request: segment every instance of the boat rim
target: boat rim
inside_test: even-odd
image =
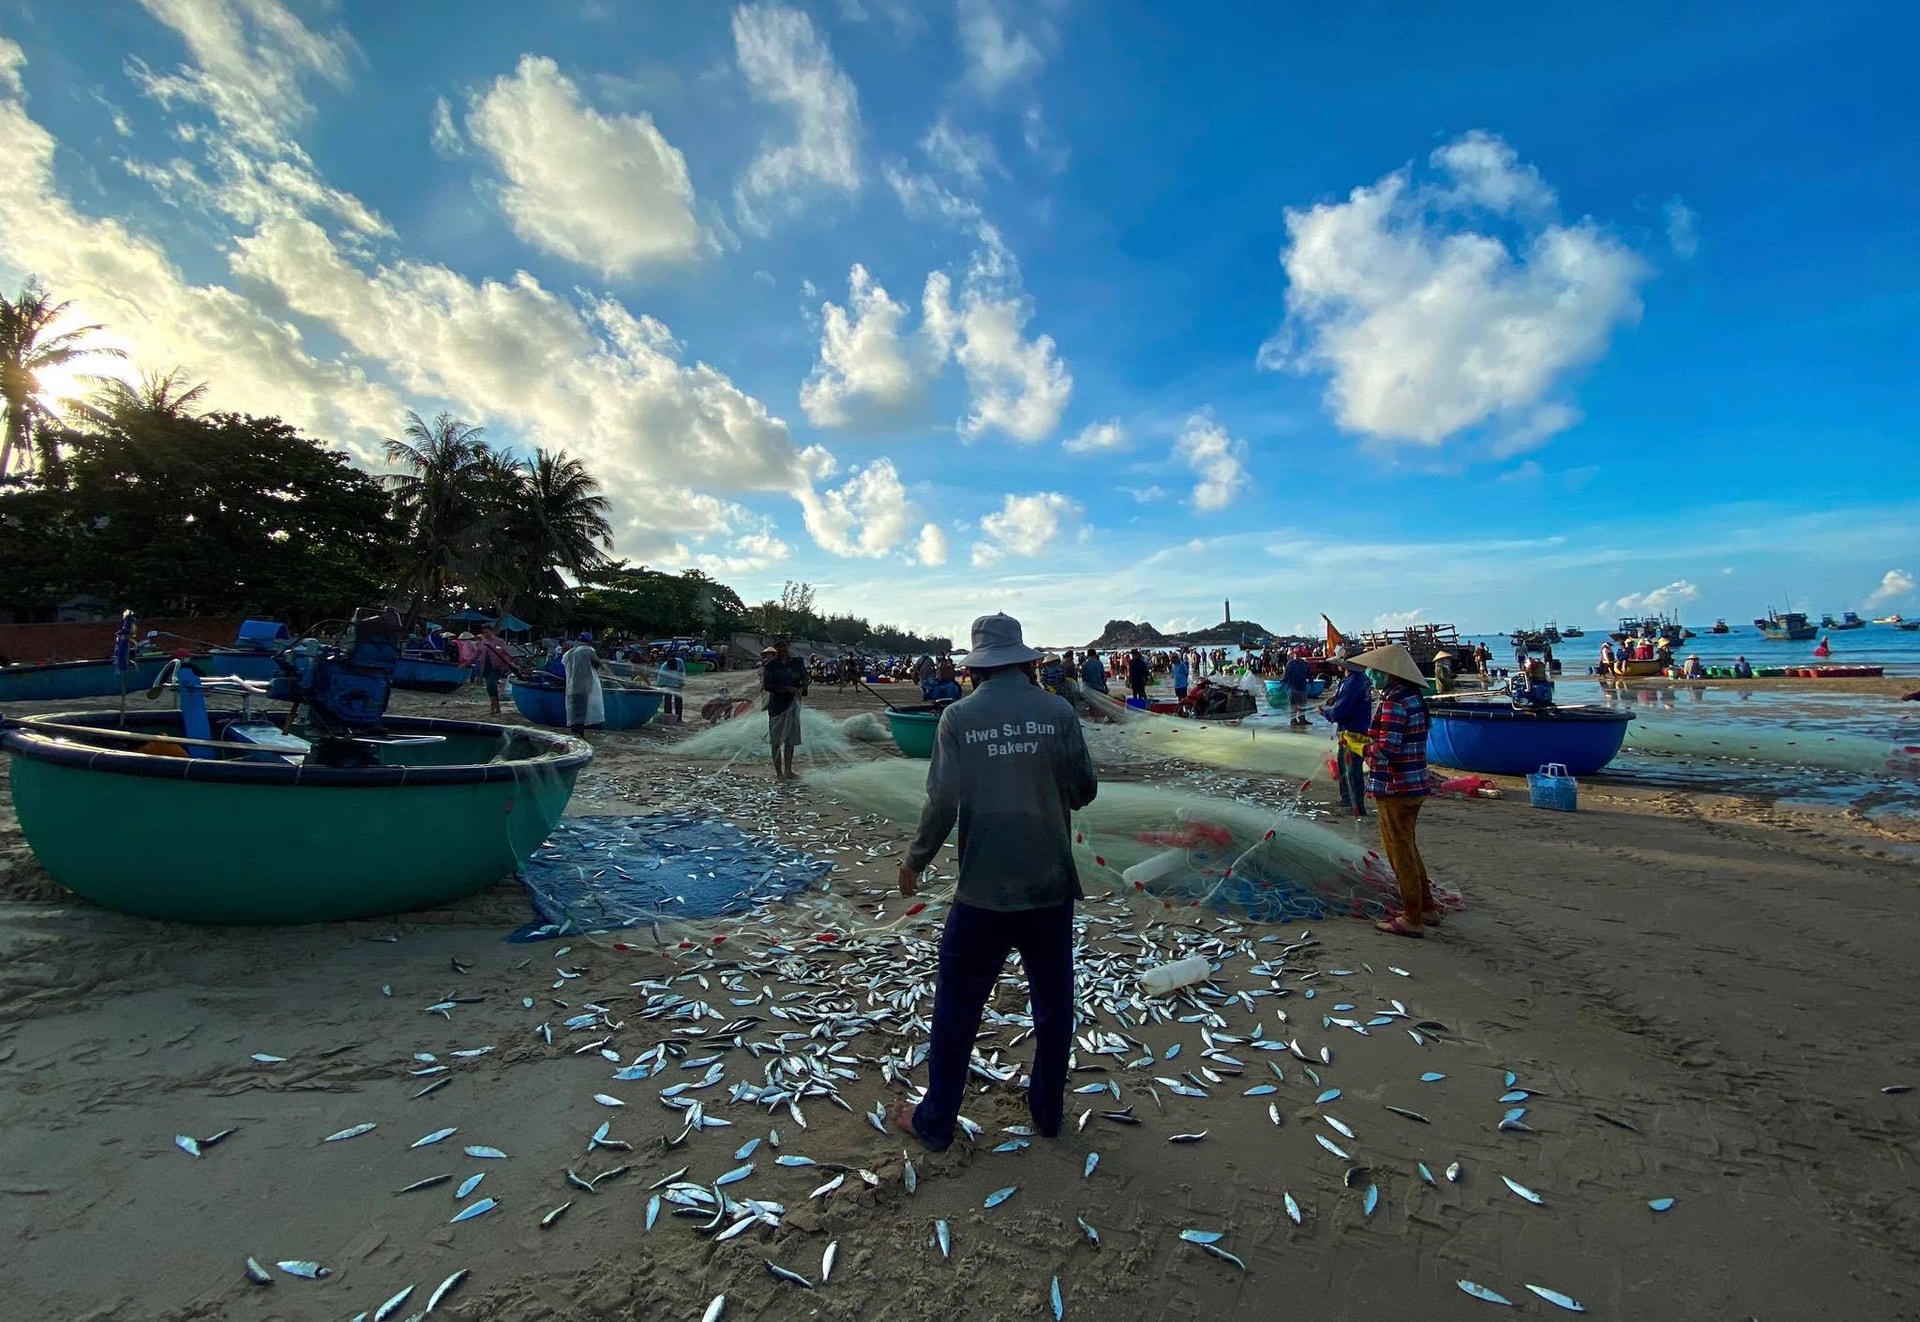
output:
[[[1627,723],[1635,718],[1636,713],[1586,705],[1560,706],[1540,710],[1522,709],[1491,702],[1478,702],[1455,699],[1446,701],[1429,698],[1426,703],[1430,718],[1481,720],[1518,720],[1606,723]]]
[[[516,780],[529,768],[565,773],[578,771],[593,758],[592,746],[569,735],[535,727],[421,717],[388,717],[384,727],[396,734],[522,735],[542,750],[537,756],[502,762],[360,768],[291,765],[281,762],[183,758],[92,746],[35,726],[51,722],[153,732],[158,739],[177,732],[178,712],[131,713],[123,723],[119,712],[48,713],[14,718],[0,730],[0,748],[14,755],[55,765],[110,774],[183,781],[322,787],[468,785]]]

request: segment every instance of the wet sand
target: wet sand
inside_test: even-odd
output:
[[[1203,1054],[1202,1022],[1125,1029],[1157,1058],[1147,1069],[1080,1049],[1072,1087],[1114,1078],[1143,1124],[1072,1123],[1095,1097],[1070,1095],[1068,1134],[1009,1155],[988,1150],[1027,1117],[1018,1091],[990,1086],[966,1103],[987,1138],[937,1156],[913,1151],[919,1191],[904,1190],[901,1136],[878,1134],[859,1112],[900,1095],[873,1063],[915,1039],[868,1032],[841,1049],[860,1059],[841,1108],[807,1098],[804,1127],[710,1091],[713,1113],[734,1122],[662,1151],[685,1119],[656,1096],[697,1071],[626,1084],[560,1020],[594,1000],[624,1024],[607,1045],[627,1061],[673,1031],[639,1016],[634,981],[673,979],[729,1017],[765,986],[813,1006],[863,959],[910,976],[931,958],[931,927],[810,950],[798,978],[780,979],[763,952],[774,930],[810,937],[795,910],[771,926],[727,923],[725,945],[619,951],[593,939],[514,945],[502,938],[532,915],[511,882],[450,909],[379,922],[269,930],[177,928],[108,914],[63,895],[26,854],[0,780],[0,1218],[8,1241],[0,1287],[21,1317],[345,1319],[417,1282],[402,1319],[454,1270],[473,1273],[435,1313],[452,1319],[695,1318],[722,1292],[731,1318],[1042,1318],[1055,1275],[1069,1316],[1437,1319],[1490,1316],[1455,1281],[1477,1281],[1537,1315],[1558,1313],[1524,1288],[1536,1283],[1618,1318],[1920,1318],[1920,1037],[1911,948],[1920,913],[1913,820],[1590,782],[1577,815],[1535,812],[1516,791],[1501,800],[1434,801],[1420,823],[1429,863],[1470,905],[1425,941],[1394,940],[1353,921],[1321,922],[1275,977],[1249,971],[1303,936],[1301,927],[1226,929],[1212,918],[1147,928],[1154,949],[1205,940],[1226,957],[1219,986],[1264,997],[1208,1004],[1228,1036],[1297,1039],[1323,1083],[1291,1054],[1224,1045],[1244,1075]],[[884,904],[901,830],[860,821],[809,788],[775,790],[762,763],[721,772],[661,755],[668,731],[596,737],[573,812],[641,811],[690,798],[794,839],[846,841],[834,890]],[[684,1165],[709,1182],[772,1128],[787,1152],[872,1172],[819,1201],[820,1170],[777,1167],[764,1140],[732,1195],[783,1202],[785,1225],[714,1244],[668,1210],[646,1231],[647,1185]],[[1138,958],[1141,920],[1096,892],[1087,906],[1090,959]],[[484,1171],[495,1211],[454,1227],[451,1185],[394,1197],[411,1180]],[[321,1261],[328,1278],[248,1285],[246,1256]],[[811,1293],[772,1278],[766,1258],[816,1279],[827,1243],[839,1244],[832,1281]],[[1498,1132],[1507,1070],[1525,1090],[1531,1134]],[[484,698],[404,695],[402,711],[474,717]],[[450,1062],[453,1083],[417,1100],[416,1051]],[[1182,1228],[1218,1230],[1246,1273],[1178,1239]],[[761,1078],[770,1059],[718,1047],[730,1081]],[[1154,1079],[1208,1067],[1207,1098],[1177,1097]],[[590,1196],[564,1183],[624,1162],[635,1168]],[[586,1152],[587,1137],[606,1120],[634,1152]],[[238,1129],[195,1161],[171,1140]],[[443,1019],[423,1010],[450,993],[483,998]],[[818,698],[830,710],[880,705],[852,689]],[[1026,1060],[1011,1024],[980,1046]],[[938,1218],[952,1226],[952,1262],[928,1244]],[[747,1041],[811,1027],[767,1017]],[[467,1143],[504,1149],[505,1162],[465,1158]],[[407,1145],[446,1125],[459,1134],[425,1150]],[[995,1004],[1018,1016],[1024,999],[1009,981]],[[368,1121],[379,1127],[344,1143],[321,1138]],[[1009,1184],[1020,1191],[990,1212],[984,1196]],[[1539,1207],[1507,1190],[1502,1174],[1540,1195]],[[547,1231],[539,1218],[572,1197],[573,1207]]]

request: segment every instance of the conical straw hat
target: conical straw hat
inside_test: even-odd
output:
[[[1403,680],[1418,687],[1424,687],[1427,681],[1405,646],[1395,643],[1372,649],[1352,659],[1355,664],[1364,668],[1376,670]]]

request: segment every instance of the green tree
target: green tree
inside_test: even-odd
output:
[[[531,461],[496,460],[489,480],[497,512],[483,557],[484,577],[495,591],[501,614],[512,613],[517,598],[564,586],[555,573],[563,570],[580,582],[609,564],[607,556],[613,545],[609,500],[600,493],[599,483],[577,458],[537,448]]]
[[[53,326],[72,308],[70,303],[54,304],[45,290],[30,278],[13,301],[0,296],[0,408],[5,414],[0,420],[0,478],[5,478],[17,453],[22,467],[29,466],[36,451],[42,463],[57,462],[59,449],[53,415],[41,399],[38,373],[89,357],[125,357],[121,350],[87,345],[83,341],[103,327],[91,324],[52,334]]]
[[[481,544],[497,504],[499,474],[481,428],[469,425],[443,412],[430,423],[410,409],[402,436],[385,441],[386,456],[403,471],[384,476],[406,541],[399,586],[410,598],[407,614],[409,625],[427,599],[443,600],[477,571]]]

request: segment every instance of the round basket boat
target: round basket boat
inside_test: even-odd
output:
[[[1431,720],[1428,748],[1429,762],[1482,774],[1524,775],[1550,763],[1563,763],[1572,776],[1589,775],[1606,767],[1621,750],[1632,713],[1597,707],[1560,707],[1534,712],[1486,702],[1431,699],[1426,702]]]
[[[515,707],[529,720],[541,725],[564,729],[567,725],[564,681],[542,676],[531,680],[515,678],[509,682]],[[645,725],[657,715],[664,701],[665,692],[651,688],[617,688],[605,686],[602,691],[606,722],[600,728],[610,731],[633,729]]]
[[[150,732],[158,744],[183,735],[179,712],[131,714],[89,713],[40,718],[0,731],[0,744],[10,756],[11,789],[21,828],[36,857],[56,881],[102,907],[165,920],[221,924],[288,924],[343,920],[427,909],[457,901],[513,874],[550,834],[592,749],[571,737],[522,727],[389,716],[385,730],[396,736],[434,736],[432,741],[382,746],[377,767],[337,768],[299,764],[264,752],[244,760],[160,753],[94,740],[73,727]],[[213,728],[216,740],[232,722],[221,719]]]
[[[904,756],[911,758],[931,759],[941,713],[940,709],[929,706],[903,709],[890,708],[886,714],[889,727],[896,745]]]

